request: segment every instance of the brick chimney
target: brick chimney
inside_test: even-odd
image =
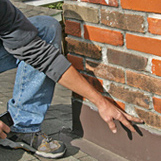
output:
[[[105,123],[100,118],[95,107],[87,100],[73,93],[73,130],[85,138],[97,144],[102,147],[112,151],[124,157],[133,161],[139,160],[140,161],[151,160],[160,161],[161,159],[158,149],[161,144],[161,71],[161,2],[157,0],[77,0],[64,1],[63,9],[63,13],[65,20],[65,29],[68,52],[67,58],[84,77],[98,90],[108,99],[133,116],[139,117],[145,121],[145,125],[134,125],[139,134],[132,134],[116,121],[119,130],[116,135],[112,134]]]

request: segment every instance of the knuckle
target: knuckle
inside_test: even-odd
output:
[[[111,124],[113,125],[109,125],[110,129],[115,129],[116,125],[115,127],[115,124]]]
[[[3,128],[4,124],[1,120],[0,123],[0,128]]]
[[[127,127],[131,127],[131,124],[128,122],[127,121],[124,125]]]
[[[134,118],[133,117],[129,115],[128,118],[129,120],[133,120]]]
[[[109,121],[110,123],[112,119],[110,117],[106,117],[105,120],[105,122],[109,123]]]
[[[122,118],[122,114],[120,113],[119,112],[116,116],[116,119],[119,120]]]

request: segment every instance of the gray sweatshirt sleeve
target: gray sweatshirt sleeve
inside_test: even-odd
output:
[[[71,65],[65,57],[60,53],[59,49],[56,48],[52,45],[47,43],[37,36],[37,30],[20,11],[11,4],[10,1],[6,0],[0,0],[0,39],[1,39],[6,50],[10,53],[14,55],[17,59],[25,61],[27,63],[42,72],[43,72],[50,78],[54,81],[57,82],[61,77],[64,73]]]
[[[54,81],[57,82],[61,77],[64,73],[71,65],[65,57],[61,54],[60,53],[59,49],[55,48],[53,45],[49,44],[48,44],[40,38],[38,37],[36,37],[26,45],[16,49],[6,48],[6,49],[8,52],[13,54],[16,58],[24,61],[40,71],[43,72],[50,78]]]
[[[36,28],[30,22],[21,12],[21,11],[14,6],[12,4],[9,0],[0,0],[0,37],[3,42],[4,45],[9,48],[18,48],[29,43],[33,38],[37,36],[38,32]]]

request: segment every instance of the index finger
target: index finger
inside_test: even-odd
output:
[[[144,121],[142,119],[134,117],[128,114],[125,114],[126,118],[131,121],[140,123],[144,123]]]
[[[130,122],[122,115],[123,116],[118,119],[124,126],[125,126],[130,130],[133,132],[137,132],[136,131]]]

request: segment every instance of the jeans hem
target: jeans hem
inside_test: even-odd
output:
[[[41,131],[41,128],[40,127],[32,128],[19,128],[11,127],[11,131],[13,132],[20,133],[33,133]]]

